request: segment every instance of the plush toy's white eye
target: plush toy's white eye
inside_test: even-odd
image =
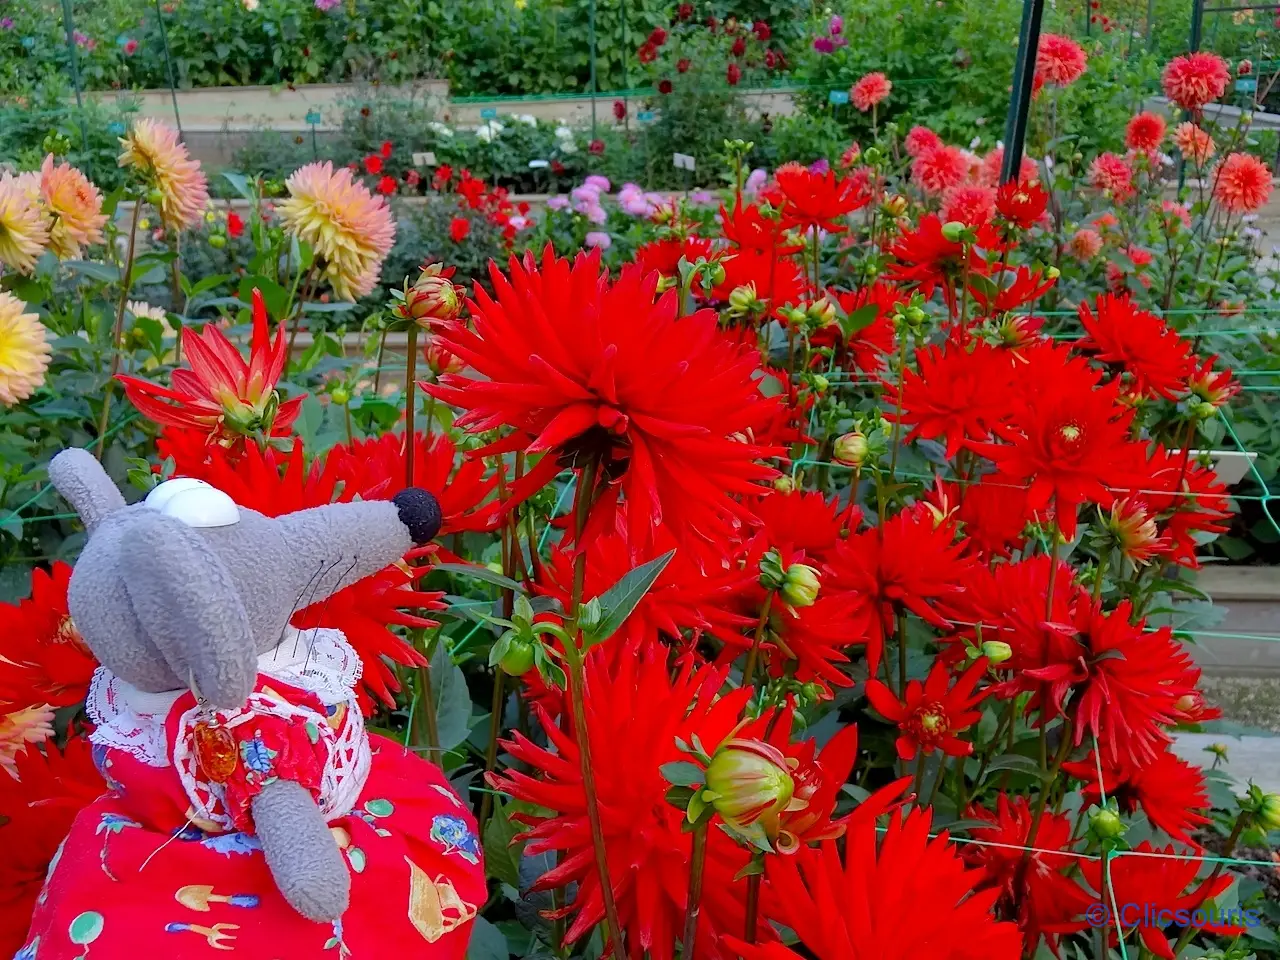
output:
[[[213,489],[206,481],[188,477],[179,477],[159,483],[145,498],[145,504],[149,507],[161,511],[178,493],[197,488],[204,489]]]
[[[202,481],[191,478],[179,478],[161,483],[146,498],[146,505],[191,527],[208,528],[232,525],[239,521],[239,511],[233,500],[225,493]]]

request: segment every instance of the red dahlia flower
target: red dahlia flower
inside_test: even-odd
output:
[[[960,186],[969,175],[969,162],[964,152],[957,147],[943,144],[920,152],[914,159],[911,165],[911,181],[928,194],[940,194],[949,189]]]
[[[1195,684],[1198,674],[1181,643],[1174,638],[1170,626],[1147,631],[1145,619],[1132,624],[1132,602],[1124,600],[1110,613],[1102,611],[1100,603],[1078,602],[1073,625],[1082,646],[1077,660],[1026,671],[1031,676],[1045,683],[1051,704],[1041,704],[1068,714],[1074,722],[1074,741],[1079,746],[1088,731],[1099,745],[1107,763],[1150,763],[1171,739],[1165,728],[1180,723],[1179,701],[1183,696],[1196,693]]]
[[[1108,191],[1118,202],[1127,199],[1133,192],[1132,182],[1133,172],[1128,162],[1124,158],[1109,152],[1104,152],[1094,159],[1089,169],[1089,181],[1094,188],[1103,191]]]
[[[953,523],[935,524],[932,512],[923,506],[919,509],[905,510],[874,529],[850,536],[838,545],[830,576],[822,587],[828,596],[841,599],[841,608],[856,622],[857,635],[865,639],[869,670],[874,676],[887,636],[894,631],[897,613],[908,611],[945,630],[949,624],[929,603],[960,592],[970,571],[970,562],[962,558],[965,543],[956,541]]]
[[[911,128],[904,140],[904,147],[908,155],[914,158],[927,151],[943,145],[943,141],[937,134],[927,127],[918,125]]]
[[[1162,83],[1166,96],[1182,109],[1197,112],[1206,104],[1222,96],[1230,80],[1229,67],[1224,59],[1214,53],[1197,52],[1175,58],[1166,66],[1162,76]]]
[[[945,440],[947,458],[952,460],[959,452],[964,439],[987,441],[994,425],[1007,417],[1012,370],[1005,353],[981,341],[975,341],[970,349],[950,339],[941,346],[933,345],[918,349],[915,354],[918,371],[904,369],[900,383],[886,383],[882,405],[886,419],[912,426],[905,439],[909,442],[918,438]]]
[[[899,726],[900,734],[895,742],[897,751],[902,760],[913,760],[919,752],[927,755],[939,750],[950,756],[967,756],[973,752],[973,744],[956,736],[981,719],[981,711],[973,709],[987,694],[974,692],[988,665],[986,658],[979,658],[949,687],[951,676],[949,668],[941,659],[935,660],[926,681],[910,680],[900,701],[883,682],[874,678],[867,680],[866,692],[869,702],[885,718]]]
[[[1024,490],[982,480],[967,483],[963,486],[936,477],[934,489],[929,492],[927,500],[935,509],[936,517],[956,520],[967,539],[966,547],[976,558],[1009,557],[1014,549],[1020,549],[1025,542],[1024,530],[1031,518],[1026,508]]]
[[[982,313],[995,315],[1012,312],[1033,303],[1057,282],[1053,279],[1046,279],[1044,274],[1022,265],[1014,269],[1008,269],[995,275],[989,284],[970,286],[970,291]]]
[[[1140,494],[1162,522],[1161,535],[1170,539],[1169,561],[1196,570],[1199,566],[1197,533],[1224,533],[1228,528],[1225,522],[1232,516],[1225,486],[1218,479],[1216,473],[1193,460],[1184,451],[1170,451],[1157,444],[1150,452],[1144,468],[1136,479],[1140,485],[1135,492]]]
[[[889,251],[894,260],[887,265],[886,279],[892,282],[915,285],[915,289],[927,300],[940,285],[950,309],[955,313],[955,282],[965,268],[965,248],[962,243],[949,241],[942,234],[942,222],[936,214],[925,214],[920,220],[915,230],[905,230]]]
[[[1159,149],[1163,142],[1167,128],[1166,120],[1159,114],[1149,111],[1136,114],[1127,124],[1124,144],[1130,149],[1144,153],[1150,153]]]
[[[848,359],[854,368],[868,374],[877,375],[887,367],[888,359],[896,350],[895,328],[893,318],[899,305],[910,299],[891,284],[878,281],[871,285],[851,291],[837,291],[829,289],[827,295],[834,298],[846,315],[852,314],[873,303],[878,309],[875,319],[855,332],[844,344]],[[835,324],[813,334],[811,338],[814,345],[832,345],[845,339],[841,328]]]
[[[16,775],[0,768],[0,842],[6,854],[0,860],[0,954],[16,953],[25,940],[35,906],[53,858],[80,810],[103,793],[106,786],[93,763],[90,744],[78,735],[68,740],[60,752],[51,740],[45,744],[45,753],[32,746],[15,756]]]
[[[1056,34],[1047,33],[1040,36],[1036,57],[1036,75],[1045,82],[1060,87],[1069,86],[1082,76],[1087,68],[1087,57],[1082,47],[1070,37]]]
[[[1144,396],[1176,400],[1194,366],[1191,346],[1161,318],[1136,306],[1129,296],[1102,294],[1096,298],[1096,315],[1085,301],[1079,305],[1078,316],[1087,336],[1077,344],[1082,351],[1095,352],[1102,363],[1119,364],[1132,380],[1134,391]]]
[[[724,674],[714,670],[682,671],[672,680],[660,650],[619,657],[615,668],[594,652],[587,665],[586,716],[610,877],[630,956],[637,960],[647,951],[654,960],[672,960],[686,911],[692,835],[681,828],[686,816],[665,800],[669,786],[660,769],[664,764],[687,759],[676,746],[676,738],[718,745],[736,728],[749,692],[746,688],[716,699]],[[605,918],[587,817],[585,793],[580,774],[578,743],[535,707],[551,745],[543,749],[517,732],[503,747],[532,773],[512,767],[488,778],[492,786],[532,806],[512,817],[529,825],[527,852],[559,851],[561,862],[532,884],[535,891],[576,885],[576,894],[559,915],[572,917],[565,940],[576,943]],[[724,934],[744,931],[746,881],[733,879],[751,856],[721,830],[710,829],[695,956],[726,960],[734,955],[721,941]],[[771,932],[761,918],[758,934],[767,938]]]
[[[1226,155],[1215,174],[1214,196],[1228,213],[1252,213],[1266,203],[1270,196],[1272,187],[1271,171],[1263,161],[1249,154],[1237,152]]]
[[[67,603],[67,591],[72,567],[58,560],[49,572],[36,568],[31,573],[31,596],[15,604],[0,603],[0,623],[4,623],[4,641],[0,651],[0,715],[46,704],[59,709],[83,701],[97,663],[71,620]]]
[[[1102,764],[1102,782],[1099,790],[1099,758],[1093,751],[1084,761],[1063,764],[1063,769],[1072,776],[1085,782],[1083,797],[1085,804],[1100,804],[1103,798],[1115,799],[1122,811],[1131,814],[1141,809],[1153,825],[1176,840],[1193,843],[1192,832],[1209,823],[1211,819],[1197,811],[1209,809],[1210,803],[1203,773],[1166,749],[1149,762],[1140,765],[1128,762]]]
[[[851,100],[856,108],[864,113],[885,100],[889,95],[892,89],[892,84],[883,72],[873,72],[865,75],[855,82],[850,91]]]
[[[1048,193],[1036,182],[1010,181],[1000,186],[997,192],[995,208],[997,213],[1005,222],[1014,227],[1025,230],[1034,227],[1043,218],[1049,199]]]
[[[212,322],[199,335],[188,326],[181,331],[184,350],[190,369],[180,368],[172,371],[170,388],[122,374],[117,376],[137,410],[158,424],[197,428],[216,437],[261,434],[269,436],[286,436],[298,414],[303,398],[299,397],[281,403],[275,387],[285,367],[287,350],[284,326],[279,327],[274,345],[269,340],[267,311],[260,292],[254,289],[252,301],[253,328],[249,363],[243,360],[239,351]]]
[[[843,233],[847,227],[839,221],[848,214],[866,205],[871,197],[859,190],[851,179],[839,179],[832,170],[817,174],[795,162],[780,166],[775,173],[776,181],[785,198],[782,212],[783,224],[807,230],[817,228],[833,233]]]
[[[892,817],[882,840],[871,822],[848,831],[843,858],[834,840],[794,857],[769,857],[765,866],[770,895],[764,906],[772,919],[794,931],[809,955],[824,960],[1016,960],[1021,954],[1022,940],[1015,926],[992,918],[995,891],[974,892],[981,874],[967,869],[945,831],[930,838],[931,811],[917,809],[901,817]],[[802,955],[779,944],[748,944],[733,939],[731,949],[747,960],[797,960]],[[902,923],[902,916],[911,916],[911,923]]]
[[[1034,944],[1044,935],[1056,955],[1059,935],[1083,930],[1087,926],[1082,916],[1094,898],[1069,876],[1078,860],[1072,856],[1072,823],[1068,816],[1047,810],[1040,818],[1033,843],[1029,837],[1035,818],[1029,798],[999,794],[995,812],[975,804],[967,809],[966,817],[991,825],[971,828],[970,834],[977,843],[961,847],[967,864],[983,869],[985,877],[977,889],[996,889],[1002,914],[1016,913],[1016,920],[1025,937]],[[1024,852],[1031,845],[1035,852]]]
[[[1028,484],[1028,507],[1037,512],[1052,506],[1063,537],[1074,538],[1078,505],[1089,500],[1108,507],[1114,498],[1109,485],[1124,483],[1137,456],[1137,445],[1130,440],[1130,422],[1134,413],[1120,405],[1116,383],[1096,387],[1097,373],[1064,361],[1058,348],[1041,348],[1035,352],[1035,360],[1022,365],[1015,386],[1013,414],[1008,422],[992,427],[1007,443],[970,445],[998,466],[993,482]]]
[[[941,214],[944,220],[950,222],[960,222],[972,227],[978,227],[989,221],[995,209],[996,197],[996,189],[974,184],[962,184],[947,189],[944,193]]]
[[[723,238],[740,250],[761,254],[789,255],[804,249],[802,244],[786,243],[787,230],[778,214],[766,215],[758,203],[743,204],[739,196],[731,214],[722,204],[719,213]]]
[[[711,240],[691,235],[683,237],[671,237],[642,244],[636,251],[635,261],[646,272],[656,271],[666,277],[673,278],[678,275],[678,264],[682,258],[693,264],[700,258],[711,260],[714,256]]]
[[[754,377],[760,359],[725,338],[711,309],[679,318],[676,290],[655,297],[659,276],[630,266],[613,284],[601,270],[598,250],[579,255],[573,263],[556,257],[548,245],[540,268],[531,254],[510,263],[510,281],[492,263],[490,271],[496,299],[480,288],[470,308],[475,332],[456,321],[440,326],[443,345],[486,379],[446,373],[423,390],[466,411],[456,423],[477,432],[508,424],[517,432],[494,448],[548,454],[511,490],[514,503],[541,487],[561,469],[561,458],[603,457],[602,482],[610,484],[601,509],[610,510],[620,488],[628,503],[629,541],[638,546],[662,522],[683,534],[713,536],[743,509],[733,496],[753,493],[776,472],[758,461],[779,452],[740,439],[768,421],[777,402],[764,398]]]
[[[1106,895],[1104,902],[1142,905],[1144,909],[1121,911],[1120,916],[1111,918],[1127,934],[1135,931],[1147,949],[1165,960],[1174,960],[1174,953],[1163,930],[1172,924],[1172,912],[1179,910],[1193,911],[1231,887],[1234,878],[1230,875],[1212,874],[1209,879],[1196,883],[1203,861],[1199,856],[1178,852],[1173,845],[1157,848],[1145,839],[1129,852],[1122,852],[1109,860],[1104,888],[1104,864],[1099,860],[1081,861],[1080,868],[1084,879],[1098,894],[1100,901]],[[1209,924],[1200,929],[1238,937],[1245,932],[1245,927],[1229,927]],[[1116,939],[1116,927],[1112,926],[1112,939]]]

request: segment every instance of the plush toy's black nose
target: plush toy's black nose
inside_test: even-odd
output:
[[[420,545],[428,543],[437,535],[442,523],[442,512],[436,497],[427,490],[416,487],[409,487],[396,494],[392,499],[397,508],[400,520],[407,527],[414,542]]]

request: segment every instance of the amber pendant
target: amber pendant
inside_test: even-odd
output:
[[[238,755],[234,739],[226,727],[200,720],[195,725],[193,732],[196,759],[200,771],[207,780],[219,784],[225,784],[234,772],[238,761]]]

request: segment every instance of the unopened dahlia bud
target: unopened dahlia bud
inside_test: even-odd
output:
[[[835,440],[833,446],[833,458],[837,463],[854,468],[860,467],[866,462],[869,452],[869,445],[867,437],[862,432],[850,432],[842,435]]]
[[[785,603],[792,607],[804,607],[811,606],[817,598],[820,587],[820,578],[817,570],[813,567],[805,564],[793,563],[785,570],[780,594]]]
[[[730,739],[717,748],[706,770],[703,798],[714,807],[727,824],[738,829],[747,829],[758,823],[771,841],[777,835],[780,815],[792,801],[794,784],[786,758],[775,746],[759,740]]]
[[[836,306],[825,296],[807,305],[805,313],[808,320],[815,328],[822,328],[836,321]]]
[[[814,391],[819,394],[826,392],[829,388],[830,384],[828,378],[821,374],[814,374],[812,377],[812,386]]]
[[[1098,838],[1103,840],[1114,839],[1122,835],[1126,829],[1124,823],[1116,812],[1107,808],[1097,808],[1090,815],[1089,827],[1091,832]]]
[[[883,213],[892,218],[898,218],[904,215],[908,208],[908,199],[899,194],[895,194],[886,198],[883,202],[881,208]]]
[[[1280,829],[1280,795],[1270,793],[1263,796],[1255,816],[1258,824],[1265,830],[1270,831]]]
[[[982,654],[993,665],[1005,662],[1012,657],[1012,649],[1009,644],[999,641],[984,641],[980,648]]]
[[[724,283],[726,278],[726,272],[723,264],[717,260],[708,264],[706,271],[707,277],[711,286],[718,286]]]
[[[957,243],[962,241],[968,228],[967,225],[959,221],[949,221],[942,226],[941,231],[943,238],[951,243]]]
[[[792,477],[785,474],[776,478],[773,483],[774,489],[779,493],[788,494],[794,491],[796,487],[796,483]]]
[[[402,315],[425,327],[434,322],[441,322],[455,319],[461,311],[462,301],[459,290],[450,279],[454,272],[454,268],[445,268],[439,262],[424,267],[416,282],[410,287],[406,285],[403,304],[399,308]]]
[[[736,287],[729,295],[729,313],[736,317],[757,315],[763,311],[765,305],[763,301],[759,299],[754,282]]]

